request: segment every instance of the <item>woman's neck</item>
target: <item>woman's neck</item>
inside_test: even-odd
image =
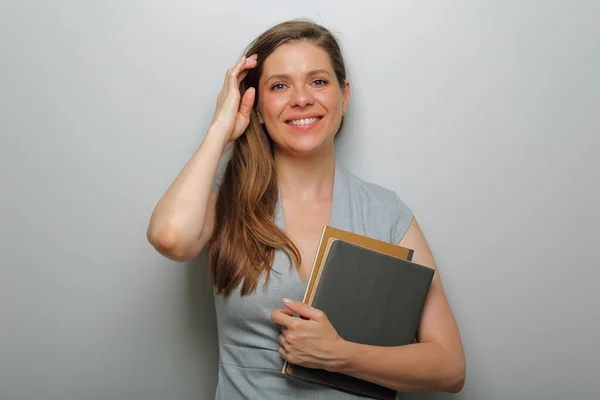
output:
[[[279,190],[282,197],[291,197],[303,200],[318,200],[330,198],[332,194],[335,172],[335,154],[333,150],[328,152],[310,157],[295,157],[275,152],[275,165],[277,172]]]

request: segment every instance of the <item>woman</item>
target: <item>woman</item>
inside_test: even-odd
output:
[[[324,313],[301,302],[323,227],[327,224],[414,249],[414,262],[435,268],[433,257],[412,212],[392,191],[357,178],[335,161],[334,142],[350,100],[350,89],[341,52],[335,38],[324,28],[311,22],[291,21],[272,27],[256,39],[239,62],[227,71],[212,123],[201,145],[156,206],[148,230],[148,241],[164,256],[177,261],[191,260],[209,245],[210,275],[214,285],[220,348],[219,379],[216,398],[231,399],[309,398],[328,399],[357,398],[350,394],[288,378],[280,372],[283,361],[352,375],[400,391],[460,391],[464,383],[465,363],[460,336],[437,272],[425,304],[416,344],[391,348],[361,345],[341,339]],[[219,162],[227,146],[232,149],[226,169],[218,171]]]

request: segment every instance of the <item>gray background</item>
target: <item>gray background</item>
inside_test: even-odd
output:
[[[598,399],[600,332],[596,290],[598,274],[600,87],[600,1],[302,1],[160,1],[108,0],[100,2],[4,0],[0,12],[0,176],[2,180],[0,251],[0,399],[209,399],[214,393],[218,357],[213,306],[204,253],[196,262],[181,264],[161,258],[146,241],[145,230],[154,205],[203,138],[225,71],[238,59],[244,47],[263,29],[286,18],[311,17],[339,33],[354,89],[347,128],[339,142],[339,157],[355,174],[396,190],[416,214],[431,245],[463,336],[468,364],[468,378],[460,399]]]

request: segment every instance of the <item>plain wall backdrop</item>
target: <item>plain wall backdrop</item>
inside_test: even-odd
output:
[[[266,27],[290,18],[307,17],[326,25],[339,36],[348,65],[353,95],[346,128],[338,143],[339,159],[358,176],[394,189],[415,212],[431,245],[464,340],[468,372],[466,385],[461,395],[429,395],[425,398],[496,399],[598,399],[600,336],[598,298],[600,143],[600,1],[415,1],[204,1],[109,0],[92,2],[8,0],[0,7],[0,207],[0,398],[4,400],[209,399],[214,395],[218,357],[212,293],[207,277],[206,253],[191,263],[174,263],[160,256],[146,241],[146,229],[153,207],[203,139],[226,70],[238,60],[247,44]]]

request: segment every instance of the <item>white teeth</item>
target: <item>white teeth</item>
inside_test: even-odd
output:
[[[309,119],[304,119],[294,120],[289,123],[291,125],[306,125],[314,123],[320,119],[318,118],[307,118]]]

